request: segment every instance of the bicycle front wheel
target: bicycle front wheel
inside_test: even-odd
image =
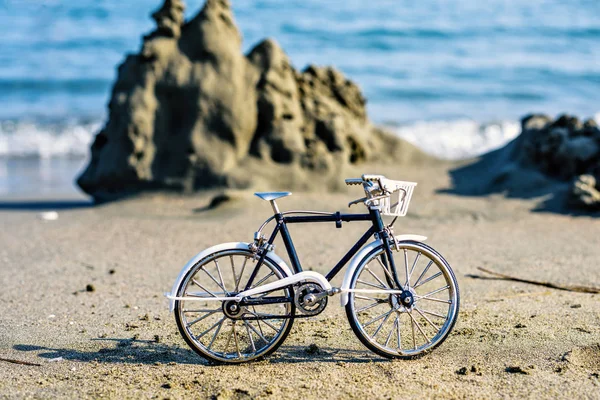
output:
[[[267,299],[271,297],[288,298],[290,302],[242,306],[234,301],[209,300],[216,297],[232,297],[243,290],[256,266],[257,261],[250,250],[232,249],[213,253],[198,262],[189,272],[177,290],[177,297],[191,298],[188,300],[176,300],[175,305],[175,317],[180,332],[187,343],[196,353],[211,361],[219,363],[239,363],[259,359],[275,351],[284,341],[291,329],[295,310],[292,289],[286,288],[258,295],[257,299]],[[266,257],[254,280],[252,288],[274,282],[286,276],[278,265]]]
[[[457,319],[459,307],[459,288],[454,274],[446,260],[432,248],[420,242],[407,241],[399,243],[399,251],[393,251],[399,287],[388,264],[383,245],[374,250],[361,261],[352,278],[350,288],[358,291],[350,293],[346,311],[349,322],[355,334],[367,348],[382,356],[390,358],[417,358],[439,346],[448,336]]]

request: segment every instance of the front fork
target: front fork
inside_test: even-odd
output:
[[[389,228],[380,233],[381,238],[384,244],[385,253],[380,256],[380,259],[386,269],[390,270],[393,278],[393,282],[391,281],[389,276],[385,273],[385,277],[388,284],[391,287],[395,289],[401,290],[405,287],[400,282],[397,271],[395,263],[391,246],[392,240],[395,244],[395,239],[391,233],[390,233]]]

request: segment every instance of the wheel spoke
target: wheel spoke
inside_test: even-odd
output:
[[[235,320],[234,323],[232,325],[233,334],[236,348],[236,350],[238,357],[242,357],[239,347],[238,335],[235,329]]]
[[[236,281],[235,272],[234,275],[235,285],[235,292],[237,293],[239,290],[239,285],[242,278],[243,274],[245,270],[246,264],[249,258],[245,256],[244,260],[239,277],[238,277]]]
[[[408,285],[409,278],[408,261],[408,257],[407,250],[403,248],[405,269],[406,274],[407,282],[405,285],[405,286]]]
[[[449,304],[453,304],[451,300],[447,300],[439,299],[431,297],[423,297],[416,295],[417,300],[425,300],[437,302]]]
[[[256,288],[257,287],[262,283],[268,279],[269,277],[274,275],[274,273],[272,270],[271,272],[261,279],[259,282],[252,286],[252,288]]]
[[[257,317],[272,317],[275,315],[271,314],[259,313],[248,310],[250,313]],[[260,321],[261,321],[264,323],[276,332],[279,333],[279,329],[278,329],[271,324],[265,319],[261,319]]]
[[[427,336],[423,331],[420,325],[413,316],[411,312],[407,312],[410,317],[412,321],[416,326],[420,332],[426,340],[428,344],[431,342]],[[414,333],[414,325],[413,327],[413,335]]]
[[[211,273],[202,266],[200,269],[206,273],[225,293],[226,291],[223,285],[217,281]]]
[[[234,321],[232,324],[232,329],[230,335],[228,337],[227,341],[223,350],[223,354],[226,354],[234,332],[233,329],[234,325]]]
[[[218,260],[216,259],[214,259],[215,264],[217,269],[218,275],[221,282],[221,286],[226,293],[227,291],[225,288],[225,284],[222,275],[219,265]]]
[[[263,336],[264,336],[264,331],[262,329],[261,322],[260,318],[258,321],[257,319],[257,324],[259,329]],[[256,311],[255,306],[252,306],[254,316],[255,314],[256,316]],[[249,308],[248,311],[250,312]],[[266,342],[268,343],[267,340]]]
[[[257,331],[256,328],[254,328],[250,322],[246,322],[248,323],[247,327],[248,325],[252,331],[257,334],[258,337],[266,343],[270,343],[269,342],[264,336],[261,332]],[[260,328],[260,325],[259,326]]]
[[[365,268],[369,274],[375,278],[384,288],[389,288],[389,286],[388,286],[367,266],[365,266]]]
[[[360,279],[357,279],[357,282],[369,286],[379,289],[390,289],[384,286],[377,285],[364,281]]]
[[[408,275],[408,280],[407,278],[406,286],[410,286],[410,279],[413,273],[418,262],[420,255],[421,257],[421,252],[418,252],[416,257],[414,261],[410,271]]]
[[[442,272],[438,272],[425,280],[418,285],[413,286],[413,288],[418,288],[416,287],[421,286],[423,285],[442,275]]]
[[[213,297],[218,297],[213,293],[209,291],[200,284],[196,279],[192,279],[192,282],[203,290],[207,293]],[[200,297],[202,296],[198,296],[196,297]]]
[[[386,339],[385,346],[387,347],[391,339],[392,335],[395,331],[397,322],[397,316],[396,319],[393,324],[392,328],[388,334],[387,338]]]
[[[357,314],[364,311],[368,310],[382,303],[381,303],[377,301],[373,303],[366,306],[362,307],[356,311]]]
[[[429,311],[422,309],[420,309],[420,311],[426,314],[427,314],[438,317],[439,318],[446,319],[447,317],[443,315],[439,314]]]
[[[183,313],[195,313],[206,312],[219,311],[222,309],[220,308],[216,309],[194,309],[190,310],[186,309],[182,310]]]
[[[196,337],[196,340],[198,340],[201,338],[217,326],[221,323],[227,318],[225,317],[223,317],[216,323]]]
[[[250,331],[250,329],[248,325],[248,322],[244,320],[245,321],[243,321],[246,327],[247,332],[249,339],[253,352],[256,352],[256,347],[254,341],[254,340]]]
[[[400,318],[399,320],[400,315],[401,314],[397,313],[396,320],[397,339],[397,349],[400,350],[401,350],[401,337]]]
[[[383,320],[378,327],[371,338],[375,339],[377,335],[380,331],[381,329],[387,321],[392,313],[393,310],[392,309]]]
[[[365,327],[385,317],[390,314],[390,313],[395,310],[390,310],[389,312],[382,314],[379,316],[374,318],[363,324],[363,327]]]
[[[449,289],[450,287],[449,285],[445,285],[447,286],[435,290],[430,292],[424,295],[418,297],[422,298],[421,299],[430,297],[430,296],[445,290]]]
[[[414,309],[432,326],[437,330],[435,331],[439,331],[439,328],[423,313],[416,307]]]
[[[413,350],[416,350],[416,338],[415,331],[414,320],[410,314],[411,313],[406,313],[410,315],[411,317],[411,322],[412,334]]]
[[[212,338],[211,341],[208,346],[207,349],[210,350],[217,336],[221,329],[224,322],[225,322],[225,318],[223,318],[219,324],[219,325]]]
[[[186,324],[188,328],[189,327],[193,325],[198,322],[199,322],[221,310],[219,309],[212,311],[190,322]]]
[[[433,263],[433,260],[431,260],[427,265],[425,269],[422,272],[415,283],[416,284],[412,287],[414,288],[419,286],[419,283],[420,281],[427,272],[430,267]]]

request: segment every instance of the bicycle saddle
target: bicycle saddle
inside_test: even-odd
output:
[[[290,192],[257,192],[253,194],[263,200],[268,201],[276,200],[276,199],[289,196],[293,193]]]

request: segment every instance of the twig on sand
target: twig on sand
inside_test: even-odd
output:
[[[494,276],[500,279],[519,282],[537,285],[551,288],[560,290],[584,293],[600,293],[600,287],[573,285],[562,285],[550,282],[525,279],[512,276],[500,273],[486,269],[482,267],[478,267],[478,270]],[[485,278],[487,277],[476,276],[472,276],[478,278]]]
[[[0,361],[2,361],[16,364],[32,366],[41,366],[41,364],[24,361],[12,359],[2,358],[0,358]]]

